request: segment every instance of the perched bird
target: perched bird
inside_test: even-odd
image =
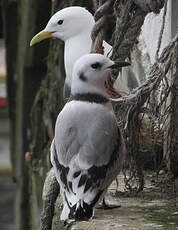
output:
[[[93,215],[93,209],[97,202],[101,200],[108,187],[120,172],[125,153],[125,145],[114,114],[111,103],[105,90],[105,81],[108,75],[107,73],[110,69],[130,65],[126,62],[114,62],[100,54],[89,54],[83,56],[76,61],[73,72],[73,79],[71,87],[71,95],[69,100],[59,114],[55,126],[55,135],[51,147],[51,161],[55,171],[56,178],[60,185],[60,191],[63,201],[63,209],[61,215],[61,220],[73,219],[75,221],[91,219]]]
[[[81,7],[76,6],[72,7],[64,8],[53,15],[47,24],[44,30],[39,33],[32,39],[30,44],[31,46],[45,39],[50,38],[57,38],[63,41],[65,45],[64,52],[64,61],[66,74],[66,78],[64,88],[64,99],[68,99],[70,97],[72,78],[72,72],[75,61],[83,55],[89,53],[92,45],[91,34],[92,29],[95,23],[93,16],[89,11]],[[122,80],[118,79],[117,85],[119,85],[118,88],[124,91],[128,86],[129,80],[125,82],[126,78],[122,75]],[[104,41],[103,43],[104,49],[104,54],[106,55],[111,52],[112,47]],[[103,206],[105,208],[111,208],[115,206],[107,206],[104,201]]]
[[[64,88],[64,97],[65,99],[70,97],[71,86],[72,78],[72,74],[73,66],[76,60],[83,55],[90,53],[92,43],[91,36],[91,32],[93,27],[95,23],[93,16],[89,11],[82,7],[74,6],[72,7],[68,7],[61,10],[54,14],[51,18],[47,24],[46,28],[33,37],[30,44],[31,46],[43,40],[51,37],[60,39],[60,40],[64,41],[65,45],[64,52],[64,63],[65,67],[66,77]],[[130,83],[135,82],[138,87],[138,82],[135,76],[128,75],[125,79],[125,75],[121,78],[123,79],[118,78],[117,86],[119,90],[130,92]],[[112,48],[109,44],[104,41],[103,43],[104,49],[104,53],[105,57],[108,53],[111,53]],[[135,84],[134,85],[132,88],[134,88]]]

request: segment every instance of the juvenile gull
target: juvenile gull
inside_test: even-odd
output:
[[[55,135],[51,147],[51,161],[54,168],[56,177],[60,185],[60,191],[63,201],[63,209],[61,215],[61,220],[73,219],[75,221],[91,219],[93,215],[93,209],[97,203],[101,200],[108,187],[116,177],[120,171],[124,157],[125,151],[125,145],[114,114],[111,103],[105,90],[104,83],[108,75],[106,73],[109,69],[128,65],[128,62],[116,63],[102,55],[98,54],[88,54],[78,59],[74,66],[70,100],[66,104],[58,116],[55,128]]]
[[[64,88],[64,97],[65,99],[70,97],[71,86],[72,78],[72,74],[73,66],[76,60],[83,55],[90,53],[92,43],[91,36],[91,32],[93,27],[95,23],[93,16],[89,11],[82,7],[72,6],[74,7],[68,7],[61,10],[56,13],[52,16],[44,30],[43,30],[33,37],[30,44],[31,46],[47,38],[53,37],[61,40],[65,42],[64,55],[64,63],[65,67],[66,77]],[[130,92],[130,82],[134,87],[138,86],[138,81],[134,75],[122,74],[118,79],[116,83],[117,88],[121,91]],[[108,53],[111,53],[112,48],[109,44],[104,41],[103,43],[104,49],[104,53],[105,57]],[[125,71],[127,71],[128,66]],[[134,82],[134,85],[131,83]]]

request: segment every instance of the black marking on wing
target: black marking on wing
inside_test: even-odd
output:
[[[94,165],[95,166],[92,166],[89,170],[88,168],[88,172],[91,176],[92,174],[92,179],[94,183],[96,183],[98,179],[98,178],[103,179],[105,178],[108,167],[108,165],[105,165],[98,167]]]
[[[78,171],[74,173],[73,176],[75,178],[79,176],[81,172],[82,171]]]
[[[89,206],[86,202],[83,202],[83,207],[80,205],[77,209],[75,213],[75,217],[74,215],[76,221],[85,220],[87,221],[88,220],[92,217],[93,212],[93,208],[90,204]]]
[[[69,189],[67,181],[67,175],[69,171],[69,167],[66,168],[62,165],[60,165],[61,169],[61,174],[60,175],[61,181],[65,184],[68,191],[69,191]]]
[[[66,187],[66,188],[69,192],[69,187],[67,181],[67,176],[69,171],[69,167],[65,167],[59,163],[58,158],[57,160],[57,155],[55,145],[55,141],[54,144],[54,151],[55,149],[54,154],[54,159],[56,166],[56,167],[60,173],[60,178],[62,182]]]
[[[115,146],[109,161],[108,164],[104,165],[99,167],[94,165],[86,171],[88,171],[87,175],[91,176],[90,177],[90,181],[87,180],[84,191],[86,191],[90,189],[90,187],[93,191],[94,187],[100,187],[101,180],[102,180],[106,177],[108,170],[109,169],[113,167],[115,163],[119,156],[118,153],[120,148],[121,142],[121,134],[119,128],[118,129],[118,140]]]
[[[86,221],[90,219],[92,217],[93,213],[93,209],[92,205],[88,205],[87,203],[83,201],[83,202],[82,206],[80,203],[76,209],[76,206],[77,204],[74,205],[70,208],[69,219],[75,219],[75,221]]]
[[[93,184],[91,179],[88,179],[85,185],[84,192],[84,193],[88,191],[92,186]]]
[[[79,94],[80,93],[73,95],[71,95],[69,101],[75,100],[78,101],[84,101],[92,103],[96,103],[103,104],[107,103],[109,100],[108,98],[100,94],[94,93],[83,93]]]
[[[120,148],[121,142],[121,134],[119,128],[118,129],[118,141],[116,145],[115,146],[109,161],[108,164],[98,167],[94,165],[89,169],[85,172],[87,173],[83,175],[81,175],[78,185],[78,187],[85,185],[84,189],[84,193],[88,191],[88,190],[92,191],[94,188],[98,188],[98,192],[94,198],[89,204],[85,202],[80,200],[75,204],[71,207],[69,203],[66,196],[66,193],[64,192],[66,202],[70,210],[68,218],[77,220],[87,220],[91,218],[93,214],[93,208],[98,201],[101,196],[103,192],[103,190],[99,190],[100,184],[101,182],[106,176],[108,169],[112,168],[115,162],[119,156],[118,153]],[[60,172],[61,181],[65,184],[68,191],[73,189],[72,187],[72,183],[70,180],[67,184],[67,176],[69,169],[69,167],[65,167],[59,163],[57,157],[56,152],[55,150],[54,157],[54,158],[56,165]],[[81,173],[81,171],[76,171],[73,175],[74,178],[79,176]]]
[[[78,185],[78,187],[80,187],[85,184],[87,179],[87,175],[82,175],[80,178]]]
[[[91,204],[93,208],[98,201],[103,192],[103,190],[99,190],[99,191],[91,203]]]
[[[65,194],[65,199],[70,210],[69,215],[69,219],[75,219],[77,221],[88,220],[92,217],[93,213],[93,208],[98,201],[103,192],[101,189],[96,195],[92,202],[89,204],[82,200],[83,201],[79,200],[75,205],[71,206],[70,206],[66,196]]]
[[[73,190],[72,181],[69,181],[68,183],[69,187],[72,192],[72,193],[77,194],[73,192]]]

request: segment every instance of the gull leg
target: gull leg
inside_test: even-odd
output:
[[[110,204],[106,202],[105,198],[103,198],[102,201],[102,203],[101,203],[95,208],[100,209],[105,209],[103,210],[118,208],[122,206],[119,204]],[[116,192],[119,186],[119,182],[117,177],[116,180]]]

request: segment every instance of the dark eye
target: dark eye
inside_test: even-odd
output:
[[[56,23],[59,25],[63,24],[63,20],[60,20]]]
[[[101,68],[101,64],[98,62],[95,63],[90,66],[94,69],[98,69]]]

